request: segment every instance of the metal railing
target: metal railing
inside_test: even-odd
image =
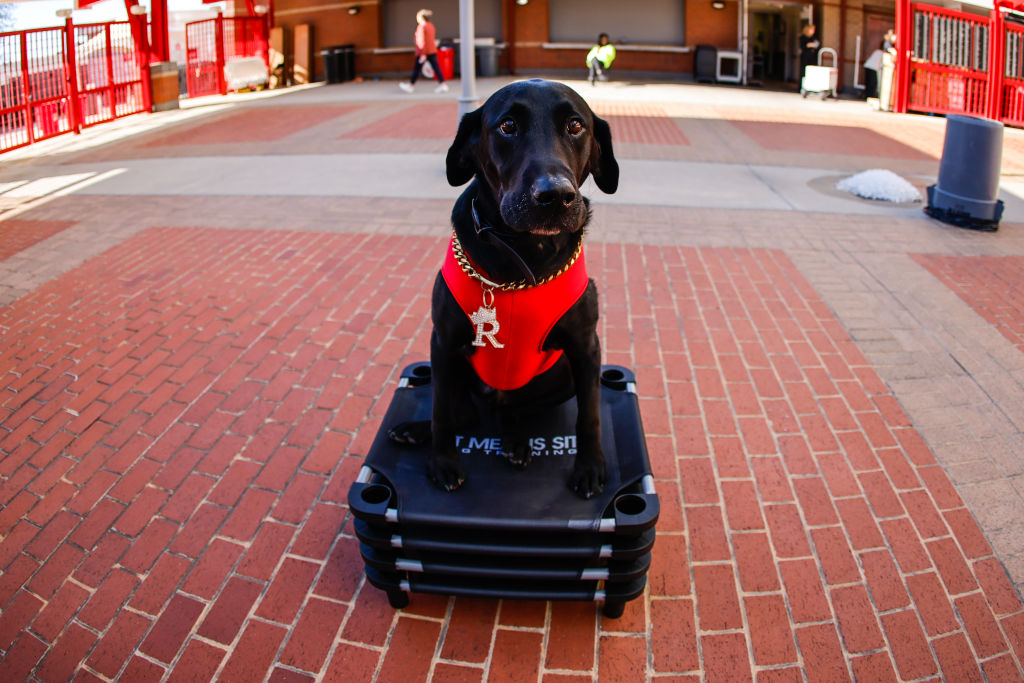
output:
[[[67,19],[65,26],[0,33],[0,153],[62,134],[80,131],[84,127],[151,109],[148,70],[148,57],[144,48],[145,30],[141,19],[133,31],[130,21],[75,26]]]

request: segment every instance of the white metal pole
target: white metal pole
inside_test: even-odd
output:
[[[465,114],[477,109],[475,62],[475,26],[473,0],[460,0],[460,51],[461,91],[458,101],[458,115],[460,120]]]
[[[741,62],[740,66],[741,78],[741,83],[747,86],[748,44],[748,35],[749,31],[748,20],[749,7],[748,0],[741,0],[740,5],[740,44]]]
[[[855,89],[863,88],[864,86],[859,81],[859,77],[861,70],[860,66],[861,48],[861,35],[856,35],[856,48],[855,61],[854,82],[853,84]]]

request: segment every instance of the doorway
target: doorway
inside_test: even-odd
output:
[[[891,10],[886,10],[865,6],[864,13],[862,52],[861,64],[871,55],[873,51],[880,48],[886,31],[895,28],[895,18]]]
[[[749,4],[748,53],[748,83],[759,83],[768,87],[780,87],[796,82],[798,78],[799,36],[802,3],[761,0],[751,0]]]

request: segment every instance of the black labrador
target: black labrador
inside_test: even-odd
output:
[[[499,412],[502,432],[502,455],[514,465],[525,468],[532,451],[518,428],[532,410],[555,405],[575,394],[578,402],[577,451],[569,487],[586,499],[604,489],[605,461],[601,446],[600,403],[600,343],[597,335],[598,295],[594,282],[586,276],[582,247],[584,229],[590,218],[589,201],[579,193],[581,184],[591,175],[603,193],[616,192],[619,172],[612,150],[610,129],[574,90],[560,83],[535,79],[514,83],[497,91],[478,109],[463,116],[446,158],[447,180],[455,187],[473,180],[455,204],[452,214],[454,233],[448,256],[433,288],[431,353],[433,404],[431,423],[405,423],[390,430],[391,439],[406,443],[433,441],[427,476],[442,489],[454,492],[466,479],[454,444],[457,431],[476,415],[473,393]]]

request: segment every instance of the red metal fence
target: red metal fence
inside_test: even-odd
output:
[[[897,45],[902,46],[897,60],[896,111],[917,111],[944,114],[964,114],[991,118],[1014,126],[1024,126],[1024,26],[1021,22],[1024,3],[1020,0],[997,0],[987,16],[900,0],[897,4]],[[1009,10],[1017,12],[1012,20],[1007,20]]]
[[[0,133],[0,151],[15,148],[71,131],[72,119],[70,115],[71,99],[67,84],[66,32],[62,27],[0,34]]]
[[[1005,75],[1003,81],[1001,104],[1002,120],[1009,125],[1024,126],[1024,26],[1006,24]]]
[[[112,23],[75,26],[76,54],[81,121],[83,126],[88,126],[136,113],[149,110],[144,91],[144,80],[129,22]]]
[[[909,108],[918,111],[943,114],[960,113],[985,116],[987,111],[987,99],[989,40],[989,23],[986,18],[928,5],[914,4],[912,8],[913,24],[913,55],[910,65]]]
[[[65,133],[76,132],[82,127],[150,109],[148,61],[134,38],[128,22],[75,26],[69,21],[62,27],[0,33],[0,152],[16,148]]]
[[[267,24],[261,17],[218,17],[217,18],[188,23],[186,29],[187,68],[186,77],[189,97],[218,94],[225,94],[230,87],[225,77],[225,66],[234,60],[249,58],[261,58],[265,66],[269,64]]]

